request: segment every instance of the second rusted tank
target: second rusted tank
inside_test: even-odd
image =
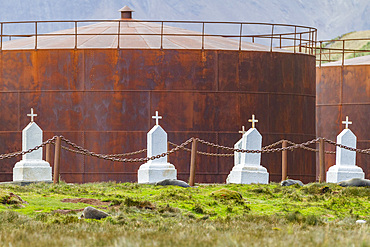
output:
[[[343,66],[341,61],[324,64],[317,68],[317,117],[316,121],[317,127],[317,135],[335,141],[338,134],[343,130],[344,126],[342,123],[348,115],[352,123],[349,127],[357,137],[357,148],[362,149],[370,148],[370,56],[364,56],[345,60]],[[356,158],[356,164],[362,168],[367,178],[369,178],[370,168],[369,155],[365,154],[357,153]],[[330,166],[335,165],[335,154],[325,154],[326,172]],[[334,145],[326,145],[327,151],[335,151]]]

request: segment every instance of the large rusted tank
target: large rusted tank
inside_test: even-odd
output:
[[[342,61],[327,63],[317,67],[317,131],[317,135],[335,141],[338,134],[343,130],[344,126],[342,123],[349,115],[349,120],[353,122],[349,127],[357,137],[357,148],[362,149],[370,148],[370,56],[366,56],[345,60],[342,66]],[[369,155],[357,153],[356,158],[356,164],[362,168],[367,178],[370,176],[370,159]],[[325,167],[327,172],[329,167],[335,164],[335,154],[325,154]],[[326,150],[331,151],[335,151],[334,145],[326,145]]]
[[[239,131],[244,124],[249,129],[248,120],[254,113],[259,121],[257,127],[263,136],[263,146],[285,139],[300,143],[315,138],[315,56],[295,50],[284,50],[245,41],[246,37],[235,39],[218,36],[208,36],[200,33],[158,23],[127,20],[112,20],[44,35],[3,42],[0,54],[0,97],[1,107],[0,130],[0,154],[21,150],[21,132],[29,120],[26,115],[32,106],[38,115],[36,121],[44,131],[44,139],[61,134],[72,141],[94,152],[108,154],[130,152],[146,148],[146,135],[155,122],[151,117],[157,109],[164,119],[159,122],[168,133],[169,141],[179,144],[191,137],[196,137],[231,148],[240,137]],[[61,178],[67,182],[120,181],[136,181],[140,163],[117,163],[72,153],[62,150]],[[198,155],[196,182],[224,182],[234,163],[232,157],[219,157]],[[307,182],[316,180],[315,153],[303,150],[297,150],[288,154],[288,176]],[[268,169],[271,181],[279,181],[281,177],[281,153],[262,154],[262,165]],[[180,179],[187,179],[189,175],[190,152],[180,151],[169,157],[169,161],[175,165]],[[0,181],[12,181],[12,169],[18,158],[0,161]],[[302,41],[302,35],[296,34],[297,40],[291,37],[291,31],[281,35],[275,31],[273,43],[289,40]],[[312,44],[317,29],[299,27],[310,37],[308,45]],[[213,153],[224,151],[198,144],[199,150]],[[294,26],[286,26],[295,29],[300,29]],[[145,154],[133,157],[145,157]]]

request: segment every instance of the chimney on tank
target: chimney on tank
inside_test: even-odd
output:
[[[135,11],[131,9],[127,6],[125,6],[119,10],[121,13],[121,19],[132,19],[132,12],[133,12]]]

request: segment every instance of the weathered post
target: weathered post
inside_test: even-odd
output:
[[[55,146],[54,164],[54,176],[53,180],[54,184],[59,183],[59,169],[60,165],[61,149],[61,138],[59,135],[56,139]]]
[[[325,181],[325,147],[325,143],[323,138],[321,138],[319,142],[319,181],[320,183],[324,181]]]
[[[282,181],[286,180],[287,178],[287,150],[283,150],[282,153]],[[282,144],[282,148],[286,148],[288,143],[287,142],[286,140],[283,140]]]
[[[45,148],[46,158],[45,157],[46,163],[47,161],[50,165],[51,163],[51,144],[49,143],[47,144],[46,145],[46,150]]]
[[[193,137],[192,140],[191,158],[190,171],[189,184],[190,186],[194,186],[194,180],[196,168],[196,161],[197,147],[197,143],[196,138]]]

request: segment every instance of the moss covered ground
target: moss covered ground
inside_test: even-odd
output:
[[[0,185],[0,246],[176,246],[285,246],[289,244],[304,246],[332,246],[340,241],[342,246],[370,246],[370,188],[343,188],[333,184],[310,184],[303,187],[294,186],[283,187],[278,184],[260,185],[200,185],[194,188],[168,187],[109,182],[86,184],[62,184],[56,185],[40,183],[26,186]],[[82,209],[87,206],[92,206],[109,213],[111,217],[101,220],[78,219]],[[364,224],[355,224],[359,219],[368,221]]]

